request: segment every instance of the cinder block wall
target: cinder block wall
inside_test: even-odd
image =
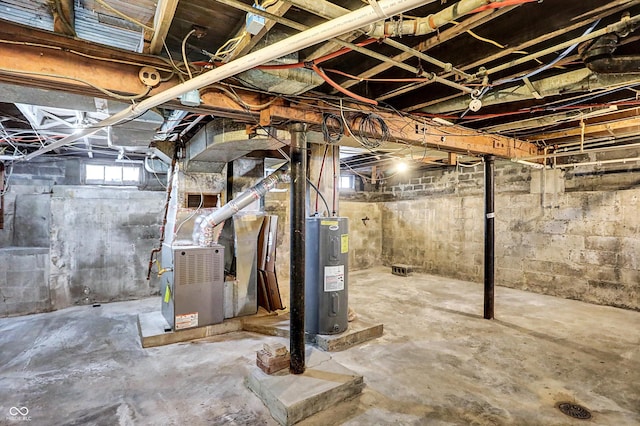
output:
[[[0,230],[0,315],[26,314],[62,308],[76,304],[135,298],[158,293],[156,279],[145,281],[150,250],[158,241],[165,196],[164,191],[145,191],[134,188],[106,188],[91,186],[80,186],[82,161],[45,158],[40,158],[27,163],[15,163],[9,181],[9,190],[5,196],[5,229]],[[149,187],[158,188],[154,178]]]
[[[49,248],[19,247],[0,248],[0,316],[46,311],[50,309],[49,274]]]
[[[496,284],[505,286],[589,302],[639,310],[640,304],[640,172],[628,166],[624,173],[596,168],[582,172],[540,171],[508,162],[498,162],[496,173]],[[382,238],[382,259],[385,265],[396,263],[411,264],[419,270],[440,275],[479,282],[483,281],[484,201],[482,164],[474,168],[459,168],[446,171],[429,172],[387,184],[376,196],[380,199]],[[376,197],[371,194],[352,194],[352,199],[364,196],[369,202]],[[363,205],[361,210],[363,215],[371,207]]]
[[[162,192],[141,191],[118,188],[98,188],[82,186],[62,186],[54,188],[51,203],[52,212],[51,235],[51,263],[50,280],[52,309],[57,309],[76,304],[133,299],[158,294],[158,279],[146,280],[150,252],[158,243],[165,197]]]

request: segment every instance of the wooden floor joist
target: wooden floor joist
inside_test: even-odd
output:
[[[147,90],[138,75],[144,65],[157,68],[164,79],[168,74],[169,64],[156,57],[132,53],[21,26],[3,21],[0,27],[0,56],[4,59],[0,71],[0,82],[20,86],[35,87],[94,97],[113,99],[98,88],[124,95],[143,94]],[[492,134],[487,134],[456,126],[444,126],[425,119],[378,110],[372,110],[365,106],[353,104],[344,104],[348,111],[374,112],[383,119],[389,129],[389,140],[427,148],[435,148],[443,151],[475,155],[494,155],[501,158],[525,157],[539,154],[536,144]],[[165,106],[170,109],[180,109],[234,119],[245,123],[277,126],[287,122],[300,121],[320,130],[323,118],[323,109],[331,108],[321,100],[302,103],[291,103],[279,100],[259,110],[248,109],[247,105],[264,105],[272,99],[269,95],[238,89],[233,94],[214,86],[201,89],[202,104],[197,107],[182,106],[177,99]],[[149,92],[148,97],[181,83],[177,76],[160,83]],[[369,134],[374,138],[381,135]]]

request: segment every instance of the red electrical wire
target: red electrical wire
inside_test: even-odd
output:
[[[491,9],[497,9],[505,7],[539,1],[537,0],[505,0],[497,2],[493,2],[484,6],[482,6],[470,12],[471,13],[476,13]]]
[[[416,78],[389,79],[363,78],[356,76],[337,70],[333,69],[324,69],[324,71],[341,75],[346,77],[350,79],[361,81],[380,82],[421,82],[428,81],[428,79],[423,77],[423,78],[416,77]]]
[[[378,105],[378,101],[364,97],[356,94],[341,86],[327,76],[322,69],[318,67],[314,64],[310,65],[314,71],[327,83],[333,87],[337,90],[346,95],[362,102],[374,105]]]
[[[256,69],[267,70],[276,70],[285,69],[302,68],[306,66],[307,62],[300,62],[296,63],[290,64],[266,65],[261,65],[256,67]],[[308,62],[318,64],[330,60],[352,51],[351,48],[346,47],[336,51],[320,57],[316,59]],[[363,47],[379,40],[375,38],[371,38],[355,44],[360,47]]]

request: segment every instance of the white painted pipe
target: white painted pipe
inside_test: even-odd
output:
[[[555,168],[559,169],[574,168],[582,166],[587,166],[596,165],[596,166],[608,164],[615,164],[620,163],[635,162],[640,161],[640,157],[630,157],[632,158],[613,159],[607,160],[593,161],[577,163],[565,164],[556,165]]]
[[[0,161],[14,161],[21,160],[25,158],[25,156],[24,154],[21,154],[17,155],[0,155]]]
[[[92,126],[91,128],[83,129],[26,156],[27,160],[62,146],[69,144],[94,133],[104,127],[114,125],[124,120],[133,118],[157,106],[177,98],[183,94],[206,86],[236,75],[242,72],[281,57],[384,19],[413,9],[429,2],[429,0],[381,0],[374,3],[377,7],[367,6],[299,33],[281,41],[232,61],[137,103]]]
[[[469,13],[478,8],[491,3],[491,0],[462,0],[434,14],[428,16],[415,19],[406,19],[399,22],[378,22],[373,25],[367,30],[367,34],[371,37],[380,38],[385,36],[420,35],[428,34],[437,31],[437,29]],[[503,0],[496,0],[497,3]]]

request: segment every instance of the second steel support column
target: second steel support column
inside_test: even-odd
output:
[[[495,217],[495,186],[494,182],[495,164],[495,157],[491,155],[485,157],[485,171],[484,175],[485,181],[485,224],[484,247],[484,319],[494,319],[494,263],[495,241],[495,229],[494,225]]]
[[[291,240],[290,247],[290,370],[292,374],[302,374],[305,370],[305,254],[306,194],[307,161],[306,136],[306,125],[301,123],[295,123],[290,126],[291,140],[290,152],[291,164],[291,190],[290,213]]]

